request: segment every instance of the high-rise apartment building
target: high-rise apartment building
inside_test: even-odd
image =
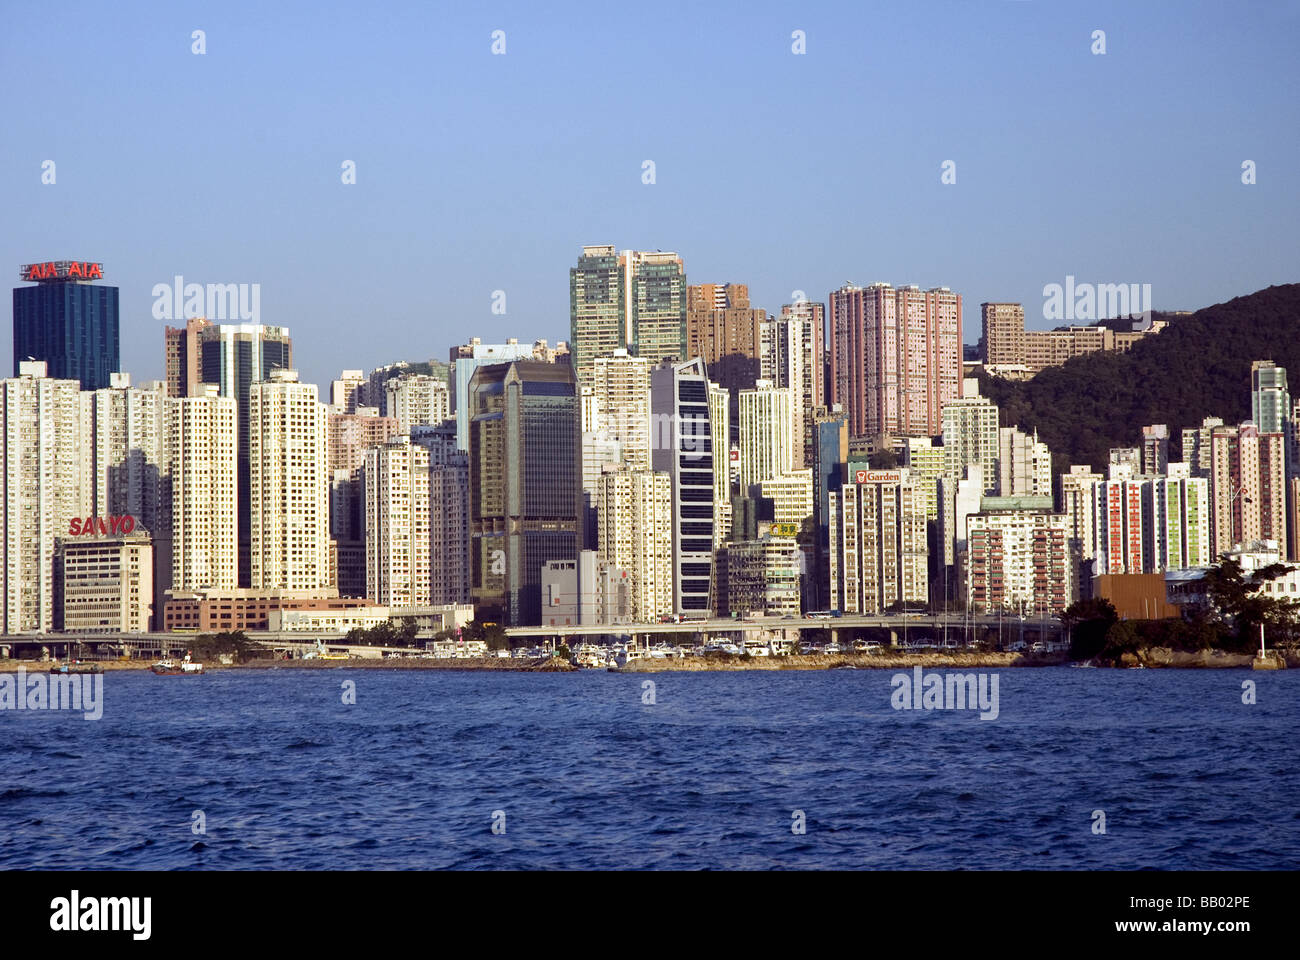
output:
[[[1017,303],[1004,303],[986,302],[981,304],[981,337],[983,362],[987,365],[1017,365],[1024,363],[1025,337],[1025,318],[1023,306]]]
[[[217,384],[202,384],[196,394],[167,400],[165,406],[165,435],[168,469],[172,485],[172,591],[193,591],[203,588],[230,589],[239,587],[238,493],[239,473],[237,466],[238,409],[235,396],[220,396]]]
[[[1082,599],[1091,596],[1092,561],[1096,548],[1095,525],[1096,486],[1105,480],[1104,475],[1092,471],[1090,465],[1070,465],[1069,472],[1060,476],[1060,508],[1066,519],[1067,543],[1070,559],[1073,596]]]
[[[761,497],[772,501],[772,523],[791,524],[801,528],[804,521],[813,516],[813,480],[811,467],[761,480],[758,485]]]
[[[729,422],[733,432],[727,443],[734,441],[734,432],[738,427],[738,399],[740,390],[752,389],[762,377],[763,325],[769,315],[763,310],[751,306],[747,284],[702,284],[688,286],[687,293],[686,357],[703,359],[711,380],[729,392]]]
[[[1031,436],[1014,427],[1003,427],[998,430],[998,491],[1000,496],[1052,496],[1051,454],[1046,444],[1038,440],[1037,431]]]
[[[829,575],[832,607],[846,615],[875,614],[897,609],[896,605],[925,604],[928,598],[928,554],[924,505],[906,470],[884,471],[857,470],[837,490],[829,493],[830,519]]]
[[[1188,464],[1193,476],[1209,478],[1212,471],[1212,464],[1210,439],[1213,428],[1224,425],[1224,421],[1217,417],[1207,417],[1202,422],[1201,427],[1183,428],[1181,447],[1182,461]]]
[[[662,363],[651,369],[652,415],[656,433],[652,440],[652,469],[669,473],[672,485],[674,613],[695,618],[709,616],[713,569],[713,547],[715,540],[715,473],[720,459],[713,445],[713,429],[710,418],[710,385],[704,361],[697,359],[679,363]]]
[[[613,245],[584,246],[576,266],[570,269],[570,340],[573,366],[581,382],[587,382],[595,357],[611,354],[616,349],[629,348],[630,334],[626,318],[626,293],[622,260]]]
[[[978,465],[989,490],[995,490],[998,482],[999,432],[999,410],[992,400],[978,394],[978,381],[971,379],[965,381],[963,396],[947,403],[943,411],[942,437],[946,461],[945,473],[957,480],[965,475],[965,469],[971,465]]]
[[[682,359],[686,351],[687,294],[684,262],[676,253],[626,250],[619,254],[613,245],[585,246],[576,266],[570,269],[570,357],[581,382],[587,382],[593,360],[621,348],[653,362]]]
[[[471,602],[470,585],[469,520],[469,473],[468,456],[462,451],[456,450],[441,460],[431,450],[429,472],[430,522],[430,604],[466,604]]]
[[[30,360],[46,362],[49,378],[77,380],[82,389],[92,390],[109,387],[111,373],[119,371],[119,292],[117,287],[93,284],[89,281],[103,278],[102,264],[82,261],[52,261],[21,266],[19,278],[37,285],[13,288],[13,369],[15,377],[21,377],[21,364]]]
[[[0,475],[3,479],[4,509],[0,517],[0,543],[4,547],[0,575],[4,633],[43,632],[55,629],[55,561],[58,539],[67,535],[72,519],[85,516],[86,502],[82,481],[79,383],[75,379],[50,377],[46,361],[20,361],[17,376],[0,381]]]
[[[1264,539],[1276,540],[1284,549],[1288,541],[1286,533],[1286,491],[1285,434],[1261,432],[1256,424],[1249,422],[1236,426],[1212,427],[1210,440],[1211,458],[1210,489],[1213,556],[1216,560],[1235,544]]]
[[[770,381],[760,380],[755,389],[741,391],[739,402],[739,469],[741,494],[748,495],[750,486],[765,480],[790,473],[794,468],[796,440],[795,432],[794,395],[790,389],[777,387]]]
[[[1210,511],[1208,483],[1204,478],[1193,478],[1187,464],[1172,463],[1162,475],[1137,475],[1128,463],[1111,464],[1108,478],[1093,483],[1094,515],[1092,519],[1094,575],[1154,573],[1210,564]]]
[[[164,421],[165,384],[159,382],[133,388],[129,374],[113,373],[108,388],[81,392],[82,474],[86,482],[87,516],[134,516],[137,529],[143,528],[156,538],[170,539],[170,512],[166,499],[171,491],[166,472],[163,429]]]
[[[849,417],[850,436],[856,438],[938,435],[942,429],[943,406],[962,395],[961,297],[944,287],[923,291],[914,286],[896,289],[882,282],[866,287],[847,285],[830,294],[832,401],[842,405]]]
[[[593,431],[619,441],[623,462],[632,470],[649,470],[651,461],[650,378],[651,364],[647,358],[630,356],[626,350],[618,349],[607,355],[593,359],[589,383],[594,417]]]
[[[473,598],[480,618],[510,625],[540,625],[542,612],[541,573],[549,560],[575,560],[582,541],[580,498],[579,395],[573,369],[568,364],[521,360],[478,367],[468,387],[471,410],[469,462],[470,494],[470,561]]]
[[[684,261],[676,253],[664,252],[625,251],[623,255],[626,306],[628,314],[630,336],[629,349],[635,356],[647,359],[653,363],[685,360],[687,291]]]
[[[165,377],[167,396],[174,397],[188,396],[194,393],[203,381],[199,335],[202,330],[212,325],[207,319],[200,317],[187,319],[184,327],[164,327],[165,353]]]
[[[672,484],[668,473],[641,470],[620,469],[604,473],[600,480],[597,513],[599,527],[598,558],[614,567],[629,571],[631,613],[635,621],[652,622],[673,611]]]
[[[796,441],[794,456],[796,468],[811,465],[812,449],[811,418],[814,410],[825,404],[823,331],[824,313],[821,304],[803,302],[783,305],[781,318],[765,323],[763,377],[792,392],[795,437]]]
[[[292,369],[292,343],[287,328],[258,324],[213,324],[198,330],[202,384],[217,384],[220,396],[233,398],[236,402],[237,418],[237,464],[239,480],[238,491],[238,564],[239,586],[249,586],[251,582],[251,495],[249,398],[252,384],[269,379],[271,371],[277,369]]]
[[[1146,475],[1157,475],[1165,473],[1170,463],[1169,450],[1169,430],[1167,424],[1153,424],[1142,427],[1142,473]]]
[[[931,437],[910,437],[904,439],[902,451],[902,465],[908,469],[910,477],[920,489],[928,520],[938,520],[938,479],[947,473],[947,451]]]
[[[965,572],[966,597],[970,608],[977,613],[1007,612],[1042,617],[1059,615],[1073,600],[1065,516],[1054,511],[1051,497],[984,497],[979,512],[968,515]]]
[[[404,434],[398,434],[379,446],[367,449],[363,477],[365,508],[366,571],[366,596],[373,602],[393,607],[423,606],[430,604],[431,499],[429,481],[429,452]]]
[[[340,378],[331,382],[330,404],[333,413],[354,414],[358,405],[358,395],[367,379],[364,370],[343,370]]]
[[[717,459],[713,473],[714,483],[714,549],[718,547],[729,538],[731,521],[731,482],[729,465],[730,449],[730,392],[724,387],[711,381],[708,386],[708,400],[711,436],[711,447]]]
[[[387,381],[385,386],[387,397],[386,414],[398,422],[399,432],[410,434],[413,426],[439,424],[450,418],[450,400],[447,382],[443,378],[422,374],[404,374]]]
[[[252,589],[314,590],[331,585],[329,558],[329,473],[327,459],[327,407],[319,401],[316,385],[300,383],[295,370],[272,370],[268,379],[250,385],[250,572]]]

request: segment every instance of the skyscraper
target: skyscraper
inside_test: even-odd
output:
[[[292,369],[292,343],[287,328],[257,324],[209,324],[198,331],[201,383],[217,385],[220,396],[234,399],[236,404],[238,487],[238,566],[239,586],[249,586],[251,582],[250,540],[251,536],[251,498],[249,397],[252,384],[268,379],[273,369]]]
[[[584,246],[576,267],[570,268],[570,340],[573,366],[579,378],[586,383],[595,358],[629,346],[629,335],[625,315],[625,291],[622,263],[614,245]]]
[[[866,287],[847,285],[830,294],[832,402],[840,403],[848,414],[850,437],[872,439],[884,437],[938,435],[942,429],[942,407],[961,395],[962,356],[961,341],[961,297],[944,287],[925,291],[913,286],[896,289],[883,282]]]
[[[220,395],[216,384],[203,384],[196,395],[167,399],[165,407],[168,470],[172,481],[172,591],[191,591],[203,588],[227,589],[238,588],[238,531],[237,404],[234,397]]]
[[[430,559],[431,537],[430,523],[429,452],[400,433],[382,445],[368,449],[365,454],[364,480],[366,560],[366,596],[374,602],[393,607],[423,606],[430,603]]]
[[[664,362],[653,368],[651,377],[653,429],[652,440],[652,469],[669,473],[672,485],[674,613],[695,618],[709,616],[715,532],[714,495],[714,470],[718,468],[718,454],[714,451],[710,409],[710,386],[703,360],[698,359],[677,363]]]
[[[928,557],[925,508],[919,493],[905,469],[892,471],[858,470],[840,489],[829,494],[830,517],[829,572],[832,608],[847,614],[878,614],[898,604],[925,604],[928,597]]]
[[[20,361],[17,377],[0,381],[0,477],[3,481],[4,509],[0,516],[0,545],[4,562],[0,569],[0,600],[3,604],[3,633],[48,632],[55,627],[55,575],[56,538],[67,537],[72,519],[86,514],[81,473],[80,403],[77,380],[49,377],[46,361]]]
[[[574,371],[568,364],[521,360],[509,363],[480,366],[469,384],[470,422],[469,478],[470,482],[470,540],[471,591],[479,618],[511,626],[541,624],[541,572],[547,560],[576,560],[581,539],[580,502],[579,398]]]
[[[749,487],[762,481],[790,473],[794,467],[796,440],[795,434],[794,395],[790,389],[777,387],[770,381],[760,380],[755,389],[741,391],[739,403],[740,429],[739,433],[740,473],[740,493],[749,496]]]
[[[1252,412],[1251,420],[1258,426],[1261,433],[1279,433],[1289,435],[1290,425],[1291,403],[1287,385],[1287,371],[1269,360],[1253,361],[1251,368]]]
[[[965,381],[963,395],[949,402],[944,406],[942,418],[942,433],[946,462],[946,473],[954,479],[961,479],[969,465],[980,465],[983,479],[989,491],[995,490],[998,482],[997,464],[999,455],[999,410],[992,400],[978,395],[978,382],[972,379]]]
[[[672,252],[617,251],[613,245],[585,246],[576,266],[570,269],[570,358],[581,382],[587,383],[594,359],[621,348],[653,362],[681,359],[686,351],[687,290],[683,258]]]
[[[650,438],[650,361],[641,357],[630,357],[626,350],[618,349],[609,356],[595,358],[592,363],[590,384],[595,423],[593,431],[620,441],[623,463],[635,470],[649,470],[651,461]]]
[[[741,390],[753,388],[762,376],[763,326],[768,316],[766,311],[751,306],[747,284],[704,284],[687,286],[686,358],[703,358],[711,380],[729,392],[729,422],[732,433],[727,445],[734,439],[738,423],[738,397]]]
[[[1287,550],[1285,493],[1286,487],[1284,434],[1261,432],[1256,424],[1248,422],[1237,426],[1219,426],[1211,429],[1211,462],[1210,485],[1213,556],[1216,560],[1236,544],[1263,539],[1276,540],[1282,552]]]
[[[823,345],[824,310],[821,304],[802,302],[783,305],[781,318],[766,323],[764,377],[772,380],[779,387],[791,389],[794,398],[795,467],[811,465],[812,455],[811,418],[814,410],[825,404]]]
[[[329,477],[327,457],[326,406],[319,401],[317,385],[299,383],[296,371],[279,369],[271,371],[267,380],[253,383],[250,388],[250,586],[255,589],[314,590],[331,585],[329,562]]]
[[[635,621],[652,622],[673,610],[672,487],[668,473],[645,470],[618,469],[603,474],[600,479],[597,514],[599,527],[598,544],[599,559],[629,572],[631,615]]]
[[[13,288],[13,368],[15,377],[21,375],[21,364],[27,360],[45,361],[49,378],[78,380],[81,388],[91,390],[110,387],[110,374],[119,370],[119,333],[118,288],[89,283],[103,277],[102,264],[82,261],[52,261],[21,266],[20,278],[37,285]]]
[[[838,407],[833,409],[821,408],[814,412],[812,430],[815,441],[813,449],[813,508],[817,526],[814,553],[815,572],[813,577],[812,595],[809,599],[810,609],[821,610],[830,609],[830,592],[828,548],[830,541],[830,493],[839,490],[848,458],[848,442],[847,418]]]
[[[686,360],[686,314],[687,300],[685,267],[681,257],[671,252],[625,251],[623,255],[626,292],[625,297],[630,333],[629,349],[634,355],[654,362]]]
[[[202,367],[199,335],[202,330],[213,325],[206,318],[188,318],[184,327],[174,327],[168,326],[164,328],[165,351],[165,380],[168,397],[178,397],[192,395],[202,381]]]
[[[452,370],[449,378],[452,389],[451,403],[457,422],[457,441],[461,450],[468,451],[469,447],[471,408],[469,385],[475,370],[484,364],[496,364],[521,359],[539,359],[535,354],[535,347],[519,343],[516,338],[510,338],[503,344],[482,344],[478,338],[471,338],[471,343],[452,349]]]

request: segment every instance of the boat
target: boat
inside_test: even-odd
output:
[[[102,666],[96,663],[81,663],[75,661],[69,664],[55,665],[50,668],[50,673],[58,675],[81,674],[102,674],[103,670]]]
[[[179,662],[166,658],[155,663],[150,668],[155,675],[198,675],[204,672],[203,664],[192,661],[188,653],[184,659]]]

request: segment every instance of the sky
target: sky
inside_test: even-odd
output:
[[[301,379],[326,386],[343,369],[445,357],[454,343],[568,339],[568,272],[587,243],[682,254],[690,283],[748,283],[753,304],[774,313],[799,290],[818,301],[845,282],[946,286],[963,295],[965,342],[978,340],[981,301],[1022,301],[1030,328],[1046,328],[1043,286],[1054,283],[1149,283],[1155,309],[1196,309],[1300,276],[1300,2],[1059,2],[1055,0],[865,3],[658,2],[650,4],[218,3],[62,3],[49,9],[0,1],[0,260],[17,286],[19,264],[64,258],[103,261],[106,282],[120,287],[121,364],[138,382],[163,376],[163,326],[153,287],[174,282],[260,284],[260,322],[288,326]],[[0,366],[12,370],[12,339],[6,336]],[[1255,184],[1242,183],[1244,161],[1254,163]]]

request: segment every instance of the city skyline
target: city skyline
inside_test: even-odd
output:
[[[153,317],[155,285],[186,282],[260,284],[260,323],[289,327],[308,348],[297,361],[304,382],[326,383],[344,369],[434,357],[468,325],[486,341],[568,338],[568,271],[584,244],[680,254],[689,284],[747,283],[753,304],[775,315],[798,289],[817,302],[845,282],[948,287],[963,294],[962,342],[978,340],[981,302],[1022,302],[1029,330],[1057,325],[1043,316],[1044,285],[1067,282],[1151,284],[1155,309],[1196,309],[1289,279],[1299,205],[1282,172],[1298,147],[1294,80],[1284,71],[1295,8],[1261,8],[1249,19],[1213,5],[1089,6],[1007,3],[864,11],[851,6],[747,11],[743,18],[690,10],[649,21],[619,9],[579,30],[524,7],[433,15],[413,5],[389,13],[408,26],[395,38],[387,23],[318,17],[305,31],[289,11],[131,11],[102,20],[68,16],[55,33],[13,16],[0,43],[0,86],[15,104],[62,103],[64,122],[52,125],[47,110],[11,109],[13,149],[0,158],[0,209],[25,229],[0,239],[0,259],[14,264],[71,255],[105,262],[105,282],[120,287],[122,366],[141,381],[163,378],[160,326],[184,321]],[[628,88],[638,92],[636,122],[611,121]],[[944,74],[917,72],[914,63],[938,55],[948,63]],[[164,143],[175,143],[186,163],[151,161]],[[858,48],[872,34],[897,38],[862,59]],[[109,70],[91,52],[106,46],[121,52]],[[1106,31],[1106,53],[1094,53],[1093,31]],[[204,30],[205,52],[193,53],[192,31]],[[493,54],[494,30],[504,30],[505,54]],[[1244,161],[1256,167],[1256,183],[1242,183]],[[880,149],[880,130],[906,132]],[[355,184],[341,182],[346,162],[355,163]],[[1143,143],[1178,144],[1178,150],[1145,151]],[[403,63],[402,83],[386,64]]]

